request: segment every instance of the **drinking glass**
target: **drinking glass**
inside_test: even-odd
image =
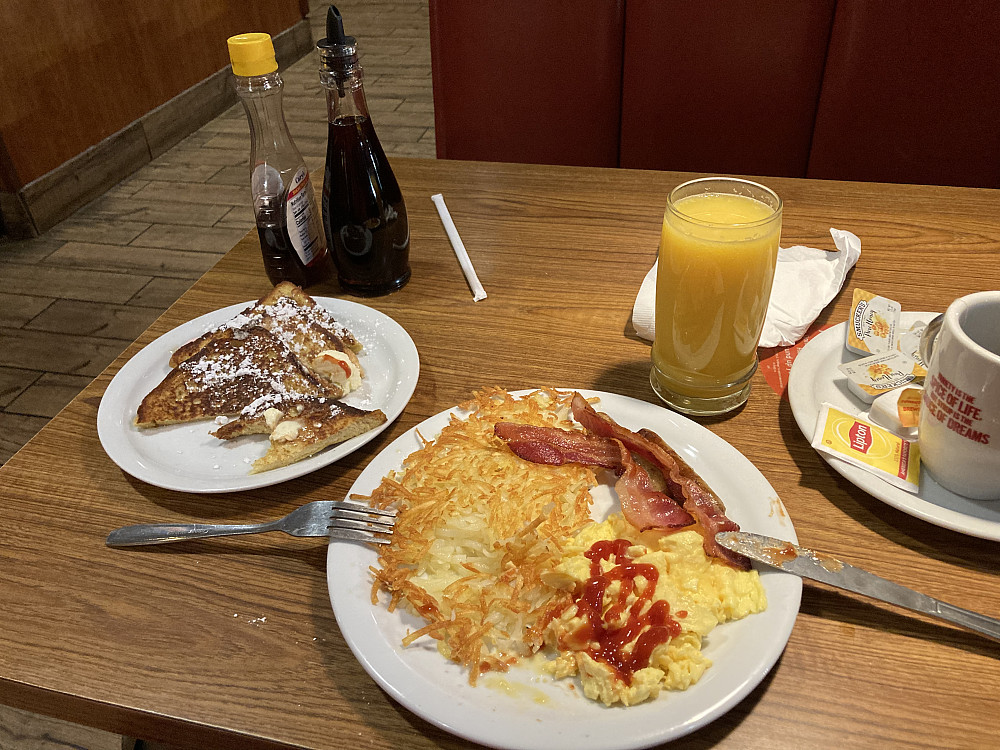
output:
[[[674,188],[667,198],[658,257],[654,337],[650,383],[659,397],[675,410],[694,415],[726,414],[747,402],[757,362],[756,351],[772,287],[781,228],[782,202],[776,193],[763,185],[737,178],[708,177],[694,180]]]

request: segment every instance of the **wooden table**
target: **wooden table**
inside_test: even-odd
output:
[[[339,634],[327,595],[324,543],[273,535],[137,550],[110,550],[103,545],[107,531],[124,524],[158,520],[263,520],[283,513],[308,500],[343,497],[365,464],[399,434],[488,384],[515,389],[543,385],[601,389],[657,403],[648,383],[649,345],[636,337],[629,322],[636,290],[654,259],[666,193],[688,174],[399,159],[395,164],[410,214],[413,280],[397,294],[364,301],[404,325],[422,356],[419,385],[405,412],[387,432],[346,459],[287,484],[238,494],[194,495],[161,490],[130,478],[106,457],[94,424],[102,393],[122,364],[152,339],[184,321],[267,292],[256,235],[248,235],[0,471],[0,702],[128,735],[202,748],[460,747],[466,744],[416,717],[390,700],[358,665]],[[677,747],[779,748],[904,746],[995,747],[1000,645],[975,635],[816,585],[806,584],[800,614],[784,655],[763,683],[726,716],[678,742]],[[1000,616],[999,544],[942,529],[890,508],[839,477],[819,458],[795,425],[789,405],[757,373],[749,405],[730,418],[700,420],[754,462],[784,500],[802,542],[962,607]],[[863,256],[843,290],[818,323],[843,321],[855,285],[895,299],[907,310],[942,310],[957,295],[1000,287],[1000,193],[986,190],[766,179],[785,201],[783,242],[832,249],[830,226],[854,231],[863,241]],[[443,193],[490,297],[474,304],[429,196]],[[336,296],[334,285],[310,291]]]

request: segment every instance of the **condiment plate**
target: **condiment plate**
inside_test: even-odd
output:
[[[400,609],[388,613],[384,594],[379,605],[372,605],[369,566],[376,564],[377,553],[365,546],[334,543],[328,549],[328,589],[340,630],[361,665],[395,700],[426,720],[460,737],[497,748],[619,750],[643,748],[681,737],[713,721],[739,703],[760,683],[782,654],[799,610],[802,580],[779,571],[759,569],[769,603],[765,612],[719,626],[707,637],[704,652],[714,663],[697,684],[682,692],[663,692],[657,699],[627,708],[609,708],[584,698],[569,680],[553,682],[529,667],[516,667],[501,676],[481,676],[479,686],[469,686],[467,673],[438,653],[433,639],[425,638],[404,649],[402,637],[425,624]],[[747,458],[706,428],[660,406],[614,394],[583,390],[583,396],[601,398],[595,406],[629,429],[649,428],[661,435],[702,477],[726,503],[729,515],[745,529],[796,542],[794,528],[773,488]],[[353,486],[350,494],[369,495],[389,471],[400,469],[405,457],[422,446],[420,438],[433,439],[459,409],[440,412],[398,438],[371,461]],[[611,486],[602,485],[594,489],[594,518],[601,519],[620,508]]]
[[[343,398],[344,402],[361,409],[382,409],[388,420],[379,427],[294,464],[258,474],[249,474],[252,462],[265,454],[269,439],[261,434],[224,442],[210,435],[215,426],[210,420],[142,430],[133,424],[139,402],[171,371],[167,361],[175,349],[228,320],[254,302],[236,304],[196,318],[162,335],[133,356],[112,379],[100,403],[97,422],[99,436],[106,453],[122,470],[150,484],[172,490],[199,493],[215,493],[247,490],[277,484],[306,474],[337,461],[377,437],[403,410],[413,393],[419,376],[419,357],[412,339],[398,323],[379,311],[351,301],[324,297],[313,297],[364,344],[359,358],[365,373],[362,387]]]
[[[819,454],[836,471],[853,484],[894,508],[938,526],[981,538],[1000,541],[1000,502],[971,500],[953,493],[939,485],[925,469],[921,469],[919,492],[915,494],[896,487],[871,473],[825,453]],[[789,377],[788,396],[797,425],[807,440],[812,440],[822,403],[829,403],[850,414],[865,415],[868,407],[847,389],[846,379],[837,368],[841,363],[855,360],[859,356],[845,349],[846,323],[841,323],[818,334],[803,347],[794,360]],[[931,321],[937,313],[903,312],[900,321],[904,330],[919,321]]]

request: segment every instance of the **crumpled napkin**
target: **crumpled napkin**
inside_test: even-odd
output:
[[[848,272],[856,263],[861,253],[861,242],[852,232],[830,228],[838,253],[802,246],[779,248],[774,281],[759,346],[764,347],[788,346],[797,342],[824,308],[842,288]],[[633,308],[632,323],[638,335],[650,341],[654,339],[656,275],[657,268],[655,264],[642,283]]]

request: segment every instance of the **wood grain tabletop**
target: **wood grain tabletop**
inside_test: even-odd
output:
[[[228,494],[190,494],[158,489],[124,474],[102,450],[95,423],[102,395],[120,366],[154,338],[204,313],[267,293],[256,233],[248,235],[0,471],[0,702],[131,736],[202,748],[464,747],[468,744],[414,715],[384,693],[357,662],[338,631],[327,593],[325,543],[275,534],[128,550],[105,548],[106,533],[124,524],[158,521],[255,521],[276,517],[309,500],[342,498],[367,463],[399,435],[426,418],[467,399],[478,388],[497,385],[511,390],[540,386],[597,389],[659,404],[648,383],[650,346],[633,331],[629,318],[639,284],[654,261],[668,189],[691,176],[679,173],[399,159],[394,162],[410,217],[412,280],[398,293],[359,301],[392,317],[408,331],[420,354],[420,379],[409,405],[388,430],[348,457],[300,478],[268,488]],[[1000,683],[1000,644],[917,615],[806,582],[798,618],[784,654],[763,682],[727,714],[673,744],[680,748],[924,747],[961,748],[996,746],[997,687]],[[797,427],[789,404],[758,371],[748,405],[729,417],[696,420],[740,450],[776,488],[803,544],[962,607],[1000,617],[1000,543],[941,528],[890,507],[843,479],[819,458]],[[1000,192],[987,190],[766,178],[784,200],[783,242],[833,250],[830,227],[853,231],[862,241],[863,254],[838,297],[819,315],[817,327],[844,321],[854,286],[896,299],[905,311],[942,311],[958,295],[1000,287]],[[475,304],[430,198],[442,192],[489,297]],[[308,290],[315,295],[342,296],[333,283]]]

